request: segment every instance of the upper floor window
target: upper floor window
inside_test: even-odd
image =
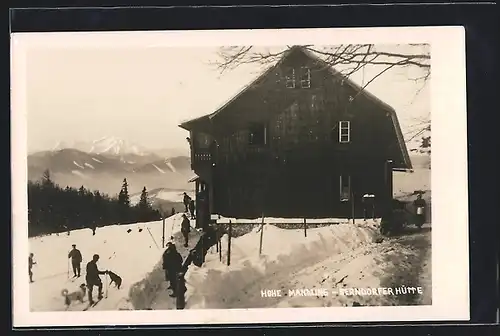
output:
[[[260,123],[254,123],[249,126],[248,140],[248,144],[251,145],[266,145],[267,143],[267,128],[264,124]]]
[[[287,88],[295,88],[295,69],[293,68],[291,68],[286,71],[285,80],[286,89]]]
[[[285,74],[285,84],[286,88],[296,88],[297,84],[302,88],[311,88],[311,73],[310,68],[306,67],[300,67],[297,72],[295,68],[290,68],[286,69]]]
[[[211,136],[205,133],[199,133],[195,135],[196,141],[198,148],[202,148],[206,149],[209,148],[212,141]]]
[[[339,142],[342,143],[349,143],[350,141],[350,121],[339,121]]]
[[[311,73],[310,69],[306,67],[302,67],[301,70],[301,74],[300,83],[302,88],[310,88],[311,86]]]

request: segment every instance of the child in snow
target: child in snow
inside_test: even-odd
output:
[[[31,253],[29,255],[28,266],[29,264],[29,275],[30,283],[33,283],[33,276],[32,269],[33,265],[37,264],[33,259],[35,254]]]

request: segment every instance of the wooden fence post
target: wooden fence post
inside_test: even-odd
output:
[[[230,264],[231,250],[231,246],[232,228],[232,222],[230,219],[229,223],[228,236],[228,248],[227,259],[227,263],[228,267]]]
[[[262,252],[263,243],[263,239],[264,223],[264,214],[262,214],[261,230],[260,235],[259,253],[260,256]]]
[[[162,248],[166,247],[165,246],[165,219],[163,216],[162,223]]]
[[[304,220],[304,236],[307,237],[307,225],[306,218],[302,219]]]
[[[221,235],[219,232],[218,243],[217,241],[219,256],[220,262],[222,262],[222,246],[221,239]]]
[[[352,223],[355,224],[355,207],[354,192],[351,192],[351,196],[352,212]]]
[[[176,302],[176,309],[184,309],[185,307],[185,294],[187,290],[185,283],[184,273],[181,272],[176,274],[177,278],[177,288],[176,293],[177,291]]]
[[[217,224],[216,239],[217,239],[216,244],[216,252],[219,252],[220,236],[220,228],[221,228],[220,224]]]

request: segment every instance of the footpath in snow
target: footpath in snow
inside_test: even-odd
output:
[[[92,310],[106,310],[135,309],[129,297],[133,291],[130,289],[147,277],[149,273],[157,266],[163,253],[162,244],[162,221],[124,225],[116,225],[98,228],[94,237],[90,229],[72,230],[70,235],[63,233],[40,237],[29,238],[30,252],[34,252],[36,264],[33,269],[33,277],[34,283],[30,283],[30,303],[31,311],[62,311],[66,310],[61,292],[65,287],[70,292],[77,290],[79,285],[85,282],[85,269],[87,262],[91,260],[93,254],[100,254],[98,265],[100,270],[111,270],[123,278],[122,286],[119,290],[112,285],[108,287],[108,297],[100,301]],[[172,235],[177,245],[182,247],[180,241],[180,224],[182,220],[179,213],[165,220],[165,235],[166,243]],[[73,273],[68,256],[72,244],[76,244],[83,256],[81,278],[72,279]],[[87,296],[84,304],[78,303],[73,303],[68,310],[83,310],[87,305]],[[107,275],[102,275],[103,291],[107,290],[106,285],[110,280]],[[193,230],[192,237],[196,236],[197,232]],[[97,298],[97,289],[92,292]]]
[[[294,286],[290,281],[290,275],[309,266],[331,257],[346,258],[350,254],[362,248],[369,248],[377,236],[378,224],[370,220],[365,222],[361,221],[354,225],[350,223],[337,224],[315,228],[308,229],[306,238],[303,229],[281,229],[271,224],[264,225],[262,255],[259,255],[260,230],[257,225],[251,232],[231,240],[231,264],[227,267],[227,254],[228,238],[226,234],[221,238],[222,250],[222,263],[214,247],[208,251],[205,264],[201,267],[191,266],[186,275],[186,309],[202,309],[257,308],[272,305],[261,298],[261,289],[278,289],[276,279],[283,279],[279,286]],[[166,295],[160,292],[151,303],[151,309],[173,309],[172,303],[166,299]],[[331,274],[335,269],[323,269],[322,274]],[[266,222],[281,222],[278,220],[266,220]],[[227,221],[223,218],[220,222]]]

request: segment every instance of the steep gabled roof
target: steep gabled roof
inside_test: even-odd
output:
[[[213,112],[184,122],[178,126],[184,129],[190,130],[190,125],[199,121],[209,121],[224,110],[236,100],[281,65],[294,51],[299,50],[312,60],[325,67],[330,73],[334,77],[342,79],[345,83],[353,88],[357,92],[378,105],[390,114],[398,142],[399,147],[404,161],[404,166],[403,170],[407,169],[408,170],[412,169],[412,165],[397,116],[396,111],[389,105],[364,88],[360,86],[350,79],[339,72],[326,62],[308,50],[300,46],[293,46],[283,53],[283,56],[272,66],[271,66],[254,80],[244,87],[239,92],[220,107]]]
[[[284,52],[283,56],[274,65],[270,66],[260,75],[255,79],[245,86],[235,95],[213,112],[193,119],[187,120],[178,126],[184,129],[189,130],[189,125],[197,121],[200,121],[204,119],[211,119],[222,111],[241,96],[263,79],[269,74],[281,65],[296,47],[293,47]]]

